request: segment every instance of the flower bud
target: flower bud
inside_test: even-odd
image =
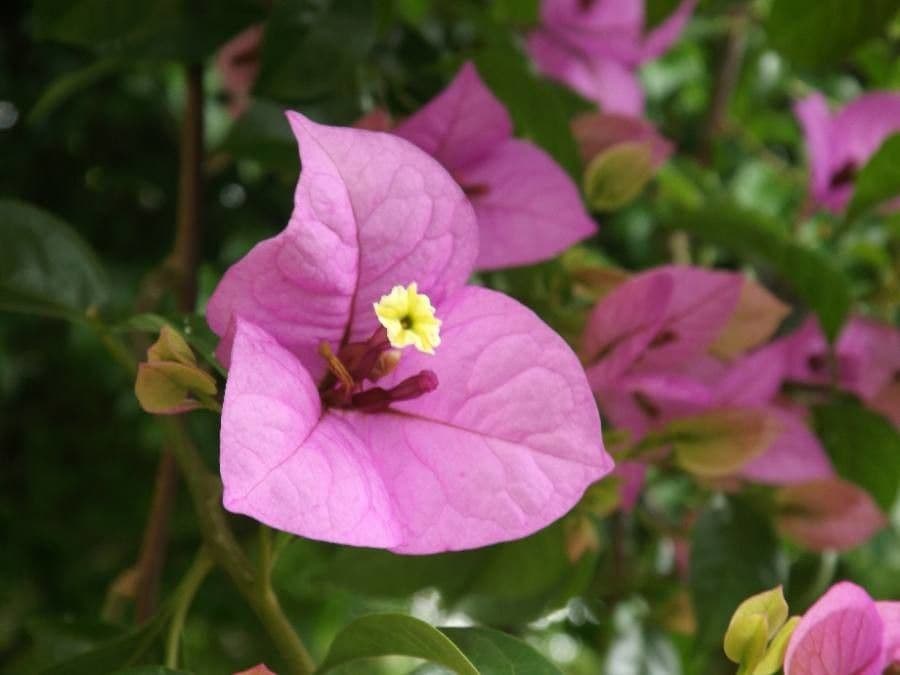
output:
[[[729,659],[740,664],[745,672],[752,672],[766,654],[766,646],[784,624],[788,615],[788,607],[783,595],[782,586],[778,587],[753,596],[741,603],[733,615],[724,639],[724,650]]]
[[[193,353],[184,338],[168,325],[164,325],[156,342],[148,349],[146,362],[139,364],[135,387],[135,394],[142,408],[152,414],[176,414],[203,407],[217,392],[217,386],[214,378],[198,366]]]
[[[588,203],[594,209],[602,211],[611,211],[625,206],[637,197],[652,177],[654,172],[651,146],[646,142],[624,142],[607,149],[595,157],[587,166],[584,176],[584,189]]]

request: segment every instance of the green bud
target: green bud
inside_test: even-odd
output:
[[[214,378],[198,366],[195,356],[182,336],[168,325],[164,325],[156,342],[147,350],[148,361],[139,365],[135,386],[135,393],[142,408],[151,414],[175,414],[203,407],[217,407],[213,399],[217,392],[217,386]]]
[[[596,210],[611,211],[625,206],[638,196],[654,174],[651,144],[644,142],[625,142],[613,146],[597,155],[589,162],[584,175],[584,189],[589,205]]]
[[[763,657],[766,649],[768,630],[768,623],[765,616],[757,614],[751,614],[730,625],[725,637],[724,648],[727,657],[734,662],[741,665],[741,671],[750,672]]]
[[[215,379],[197,367],[174,362],[153,361],[139,364],[135,387],[135,393],[142,408],[147,412],[154,414],[175,414],[203,407],[198,398],[209,398],[216,394],[217,389]]]
[[[766,646],[784,624],[788,615],[788,607],[783,595],[783,588],[779,586],[773,589],[752,596],[740,604],[733,615],[724,639],[724,650],[729,659],[742,665],[742,670],[751,673],[767,653]]]
[[[779,671],[782,667],[786,650],[791,637],[800,620],[800,617],[792,617],[781,628],[772,640],[764,656],[752,672],[752,675],[773,675]]]
[[[196,365],[196,359],[190,347],[181,334],[167,324],[164,324],[161,329],[159,337],[155,343],[149,347],[147,354],[148,361],[172,361],[188,365]]]

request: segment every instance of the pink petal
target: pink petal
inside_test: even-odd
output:
[[[790,640],[785,657],[785,675],[881,675],[884,665],[882,641],[883,623],[872,600],[863,589],[849,582],[842,582],[835,585],[812,606],[799,623]]]
[[[586,5],[580,0],[544,0],[541,4],[541,18],[543,27],[572,49],[587,56],[599,56],[635,65],[639,62],[641,48],[641,36],[644,20],[644,0],[596,0]]]
[[[900,372],[900,331],[890,325],[859,317],[854,317],[845,325],[837,343],[837,352],[844,358],[858,364],[852,380],[841,383],[865,400],[873,398],[892,381],[896,373]]]
[[[827,102],[821,94],[815,93],[794,104],[794,112],[801,124],[805,138],[807,158],[810,174],[810,193],[816,202],[823,204],[829,201],[829,183],[831,179],[832,156],[831,151],[832,137],[832,121]]]
[[[481,159],[457,171],[456,178],[464,186],[483,186],[483,190],[470,195],[479,225],[479,254],[476,265],[480,269],[492,269],[538,262],[548,259],[596,232],[596,224],[584,208],[579,191],[572,180],[546,152],[526,141],[508,139]]]
[[[263,664],[261,664],[244,671],[239,672],[241,673],[235,673],[235,675],[277,675],[270,670]]]
[[[435,371],[440,384],[433,393],[395,405],[395,412],[372,414],[330,409],[320,419],[318,407],[306,400],[313,382],[288,352],[258,329],[238,328],[226,397],[222,431],[223,477],[226,507],[301,536],[357,545],[383,547],[406,553],[426,553],[475,547],[524,536],[552,522],[573,507],[588,485],[612,470],[612,460],[603,450],[596,408],[578,361],[565,342],[531,312],[509,298],[485,289],[467,288],[437,306],[442,320],[442,343],[434,357],[406,350],[396,371],[384,381],[385,388],[426,367]]]
[[[624,373],[644,351],[659,331],[664,320],[674,292],[674,278],[665,272],[650,272],[638,275],[619,285],[596,305],[588,319],[582,341],[582,354],[588,366],[587,373],[592,386],[596,390],[608,387]]]
[[[670,265],[658,268],[645,274],[669,274],[674,283],[671,299],[666,308],[663,321],[647,350],[639,359],[638,366],[645,370],[661,369],[667,370],[704,352],[724,327],[737,305],[743,282],[742,275],[683,266]]]
[[[721,405],[742,406],[754,406],[767,404],[772,401],[780,389],[785,376],[787,365],[787,356],[783,343],[776,342],[759,349],[739,359],[731,365],[716,384],[716,398]]]
[[[232,362],[226,386],[220,437],[220,470],[224,488],[223,503],[229,511],[243,513],[272,526],[304,536],[338,542],[383,547],[395,546],[402,540],[392,514],[392,498],[374,467],[370,449],[344,417],[323,413],[315,383],[301,363],[272,336],[251,323],[239,320],[232,350]]]
[[[640,61],[652,60],[662,55],[676,40],[684,28],[697,4],[697,0],[683,0],[673,13],[649,33],[645,37]]]
[[[832,549],[849,550],[866,542],[888,522],[867,492],[853,484],[838,478],[828,478],[789,486],[780,490],[778,498],[785,512],[778,516],[778,528],[786,535],[812,550],[821,551]]]
[[[264,31],[264,24],[257,24],[249,27],[223,45],[216,56],[216,66],[222,78],[223,87],[230,97],[229,110],[232,117],[238,117],[243,113],[250,101],[250,93],[256,80],[260,66],[260,58],[259,53]]]
[[[235,314],[262,327],[294,353],[315,377],[324,371],[316,351],[319,342],[326,339],[336,346],[345,337],[366,338],[377,323],[370,305],[394,285],[414,282],[438,304],[466,281],[477,254],[475,215],[457,184],[438,163],[407,142],[389,134],[318,125],[296,113],[287,114],[300,146],[303,171],[296,189],[294,211],[284,232],[259,244],[228,270],[208,303],[207,316],[211,328],[223,339],[217,354],[227,364]]]
[[[447,87],[420,110],[395,128],[394,133],[408,140],[433,156],[447,168],[453,171],[485,156],[512,135],[512,122],[506,110],[482,81],[472,63],[466,63]]]
[[[830,460],[818,439],[811,431],[803,419],[792,413],[773,407],[768,407],[770,411],[778,417],[783,427],[783,431],[768,449],[760,456],[752,460],[741,469],[741,476],[755,482],[774,485],[787,485],[828,478],[834,475]]]
[[[531,33],[528,39],[528,50],[540,72],[568,86],[585,98],[598,103],[603,112],[641,117],[644,106],[643,91],[632,67],[610,58],[587,56],[558,41],[552,34],[539,30]]]
[[[825,99],[817,92],[795,105],[795,112],[804,129],[811,170],[811,193],[815,201],[832,212],[841,212],[851,197],[853,188],[853,174],[863,167],[888,136],[900,130],[900,95],[892,92],[871,92],[854,100],[835,115],[830,113]]]
[[[835,346],[837,383],[843,388],[856,394],[866,400],[873,398],[889,383],[900,368],[900,332],[888,325],[859,317],[852,317],[842,331]],[[830,384],[832,378],[827,340],[815,320],[811,317],[803,326],[782,340],[787,356],[787,376],[789,380],[822,386]]]
[[[885,630],[884,635],[884,644],[886,652],[886,660],[888,664],[900,664],[900,602],[882,602],[875,603],[878,612],[883,622]]]

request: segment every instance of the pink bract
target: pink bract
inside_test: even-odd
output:
[[[264,31],[262,23],[247,28],[222,46],[216,56],[216,66],[222,78],[224,88],[229,97],[229,112],[235,118],[240,116],[246,109],[250,101],[250,93],[257,78],[260,66],[259,52]]]
[[[785,675],[830,675],[835,674],[880,675],[893,659],[895,652],[888,652],[888,646],[896,647],[897,616],[895,603],[875,603],[865,590],[850,582],[840,582],[831,587],[805,614],[792,635],[786,653],[784,665]]]
[[[320,126],[293,112],[289,116],[300,146],[303,171],[296,191],[294,215],[283,233],[260,244],[226,273],[209,304],[209,324],[223,338],[220,353],[231,356],[222,417],[220,461],[226,508],[304,537],[419,554],[476,547],[528,535],[569,511],[588,485],[612,470],[612,461],[602,446],[599,417],[581,366],[569,346],[531,311],[500,293],[463,285],[473,266],[478,244],[472,209],[452,177],[433,159],[405,140],[383,133]],[[315,349],[322,339],[337,350],[349,342],[367,339],[376,325],[372,302],[396,285],[414,281],[430,296],[442,321],[441,342],[434,357],[405,349],[396,370],[377,382],[386,390],[427,371],[430,385],[418,398],[394,401],[374,412],[328,403],[321,392],[324,362]]]
[[[833,370],[839,386],[856,394],[864,400],[872,399],[888,386],[900,371],[900,331],[889,325],[860,317],[852,317],[842,330],[834,347],[834,367],[832,368],[827,340],[814,318],[810,318],[796,331],[782,339],[788,358],[786,378],[801,383],[824,386],[830,385]]]
[[[795,105],[795,113],[803,128],[810,170],[810,194],[815,203],[823,208],[836,213],[842,212],[851,198],[855,175],[889,135],[900,131],[900,94],[885,92],[872,92],[859,97],[838,112],[832,113],[825,98],[819,93],[812,94]]]
[[[583,206],[578,188],[562,168],[544,151],[528,141],[514,139],[512,122],[506,110],[482,81],[473,65],[467,62],[443,92],[395,129],[394,133],[412,142],[436,158],[458,181],[470,199],[475,210],[479,229],[479,252],[477,268],[492,269],[532,263],[548,259],[596,232],[596,225]]]
[[[644,33],[644,0],[597,0],[587,3],[576,0],[544,0],[541,4],[541,26],[529,35],[528,48],[539,69],[547,75],[567,85],[586,98],[597,102],[604,112],[639,116],[643,110],[643,94],[635,72],[639,65],[662,54],[678,37],[694,8],[697,0],[684,0],[666,20],[650,32]]]

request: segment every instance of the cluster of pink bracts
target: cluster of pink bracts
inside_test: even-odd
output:
[[[227,272],[207,306],[209,324],[222,340],[217,354],[230,368],[222,418],[221,467],[227,508],[304,537],[419,554],[475,547],[528,535],[569,511],[589,485],[615,470],[622,480],[622,506],[630,509],[638,498],[647,466],[639,460],[614,464],[602,445],[599,415],[637,441],[675,419],[722,409],[747,408],[764,411],[778,421],[779,432],[765,452],[744,465],[730,480],[771,484],[822,512],[819,518],[783,519],[783,532],[812,549],[847,548],[866,540],[886,522],[867,493],[839,478],[809,425],[807,403],[820,387],[840,386],[900,426],[900,332],[861,317],[851,318],[831,352],[814,318],[773,339],[789,308],[742,274],[675,265],[652,269],[623,280],[598,302],[590,316],[577,354],[530,310],[499,293],[466,284],[472,272],[544,261],[596,232],[575,184],[547,153],[528,141],[515,138],[508,113],[468,63],[438,97],[396,127],[384,111],[375,111],[353,128],[327,127],[289,112],[303,167],[292,216],[283,233],[261,243]],[[540,27],[528,36],[528,48],[539,70],[600,104],[601,110],[574,121],[573,130],[587,158],[620,141],[649,142],[658,164],[666,160],[672,148],[643,117],[643,97],[634,73],[639,64],[662,53],[677,38],[696,2],[685,0],[665,23],[645,35],[642,1],[544,0]],[[442,321],[442,344],[434,356],[404,352],[396,369],[378,382],[386,389],[425,369],[435,374],[437,386],[421,396],[370,412],[331,406],[320,389],[326,368],[318,347],[366,339],[377,325],[371,304],[395,285],[414,281],[433,300]],[[807,139],[812,203],[835,212],[847,206],[855,173],[888,135],[900,128],[900,94],[872,93],[833,116],[818,93],[795,106]],[[787,652],[786,673],[826,672],[803,664],[819,652],[835,659],[833,672],[876,673],[897,657],[897,605],[876,604],[858,588],[843,583],[827,593],[802,621]],[[253,55],[263,31],[255,26],[223,50],[219,63],[237,115],[245,108],[255,75]],[[873,626],[857,636],[843,635],[851,618]]]
[[[635,441],[679,418],[710,411],[749,408],[766,411],[781,430],[765,452],[744,465],[734,478],[784,487],[793,506],[821,504],[824,499],[835,506],[815,517],[789,517],[780,522],[785,532],[814,550],[850,548],[864,542],[886,522],[884,516],[864,491],[837,477],[821,444],[808,425],[807,400],[817,401],[816,389],[837,385],[900,424],[900,333],[889,326],[858,317],[851,318],[839,337],[832,353],[814,318],[783,337],[766,342],[790,310],[755,282],[740,274],[680,266],[669,266],[646,271],[623,282],[598,303],[590,316],[582,347],[588,378],[605,418],[616,427],[628,430]],[[624,482],[623,505],[629,509],[638,497],[647,465],[627,460],[615,468]]]

